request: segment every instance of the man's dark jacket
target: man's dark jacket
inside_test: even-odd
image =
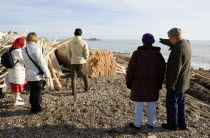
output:
[[[175,94],[179,94],[186,91],[189,87],[190,75],[191,57],[191,45],[189,41],[187,40],[182,40],[173,46],[172,45],[171,53],[170,53],[167,65],[166,76],[166,85],[167,91]]]
[[[159,90],[162,89],[162,84],[164,79],[165,69],[165,61],[161,53],[160,54],[160,49],[159,47],[147,46],[140,46],[133,54],[129,62],[127,70],[126,81],[127,87],[131,89],[131,93],[130,98],[132,101],[145,102],[153,102],[158,100],[159,96]]]

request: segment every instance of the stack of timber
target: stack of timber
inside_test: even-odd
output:
[[[117,64],[112,51],[100,50],[90,50],[90,55],[87,62],[88,67],[88,71],[89,77],[93,78],[94,77],[99,77],[109,75],[115,75],[117,70],[116,71]]]
[[[90,53],[89,57],[87,61],[87,66],[88,74],[90,78],[99,77],[109,75],[115,75],[117,72],[117,64],[114,55],[112,51],[102,50],[90,49]],[[56,51],[56,55],[58,59],[59,63],[65,67],[70,68],[71,64],[71,59],[68,59],[67,56],[67,46],[64,46],[62,47]]]
[[[62,89],[62,87],[59,81],[59,78],[64,75],[59,64],[56,56],[55,55],[55,50],[64,45],[73,39],[74,37],[67,39],[62,42],[58,43],[57,44],[56,39],[52,40],[50,40],[43,38],[39,39],[38,43],[40,44],[40,48],[51,73],[49,80],[46,85],[45,90],[46,91],[54,90],[55,88],[60,89]],[[0,55],[2,54],[10,48],[12,44],[17,38],[22,37],[23,37],[23,34],[27,31],[25,31],[21,33],[15,36],[15,37],[8,34],[5,37],[3,42],[1,42],[0,47]],[[6,88],[5,82],[4,81],[4,77],[7,73],[6,69],[2,66],[0,66],[0,84],[1,82],[0,88]]]

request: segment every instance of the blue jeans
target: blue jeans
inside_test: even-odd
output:
[[[143,108],[144,102],[135,102],[135,110],[134,121],[134,125],[137,127],[141,127],[141,122],[143,114]],[[147,109],[148,123],[150,126],[154,126],[155,125],[156,109],[156,102],[147,102]]]
[[[180,94],[174,95],[176,94],[170,93],[168,91],[166,98],[166,102],[167,118],[167,124],[171,126],[177,126],[177,125],[181,126],[185,126],[186,124],[186,119],[185,102],[185,92],[184,92]]]

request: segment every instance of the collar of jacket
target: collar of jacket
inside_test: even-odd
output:
[[[173,49],[173,46],[170,46],[169,51]]]
[[[171,46],[169,50],[172,50],[174,47],[175,46],[180,43],[184,41],[185,39],[182,40],[178,42],[172,46]],[[189,40],[186,40],[187,41],[189,42]]]
[[[146,45],[148,46],[140,46],[136,49],[139,50],[149,50],[160,51],[161,48],[159,47],[152,46]]]
[[[36,45],[38,43],[34,42],[27,42],[27,44]]]
[[[81,36],[75,36],[76,39],[81,39]]]

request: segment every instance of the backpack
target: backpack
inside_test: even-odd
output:
[[[13,68],[16,64],[18,61],[15,63],[14,63],[11,52],[16,49],[18,48],[16,48],[14,49],[10,51],[10,50],[2,54],[1,59],[1,63],[4,67],[9,68]]]

